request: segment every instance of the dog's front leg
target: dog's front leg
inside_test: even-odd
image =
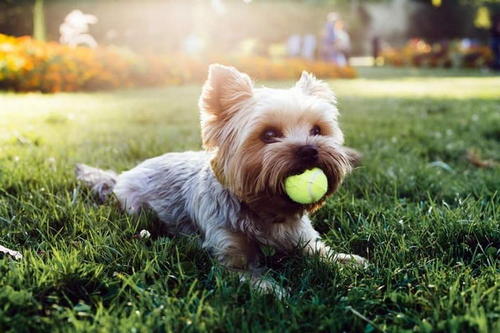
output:
[[[360,256],[352,254],[336,253],[327,245],[322,241],[318,232],[314,229],[310,220],[307,216],[304,216],[296,230],[291,235],[295,244],[302,247],[304,253],[308,255],[317,254],[326,259],[331,261],[343,263],[354,263],[362,266],[366,266],[368,262],[366,259]]]
[[[277,284],[274,280],[267,276],[263,275],[262,270],[251,269],[251,270],[243,272],[239,272],[241,282],[248,282],[252,288],[260,293],[265,294],[274,294],[277,298],[281,299],[285,298],[289,296],[289,292],[284,288]]]
[[[258,255],[259,251],[257,243],[253,240],[248,238],[244,233],[232,231],[222,227],[218,227],[213,229],[207,230],[203,244],[203,247],[207,249],[227,268],[238,273],[242,282],[248,282],[253,289],[263,293],[273,293],[281,298],[287,295],[285,290],[263,274],[263,269],[258,267]]]
[[[203,247],[207,249],[226,267],[237,270],[246,270],[257,261],[258,250],[255,243],[247,237],[243,233],[230,230],[227,228],[218,226],[213,228],[209,228],[205,231],[205,235],[203,243]]]

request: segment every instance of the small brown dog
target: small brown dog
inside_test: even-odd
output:
[[[130,170],[118,175],[111,171],[104,171],[81,164],[77,166],[77,177],[90,186],[103,200],[113,192],[127,212],[136,213],[142,209],[152,209],[174,234],[198,233],[203,237],[202,245],[227,267],[240,271],[243,278],[248,278],[253,286],[262,291],[274,291],[282,297],[284,291],[257,273],[259,245],[266,244],[286,251],[300,246],[305,254],[318,254],[332,261],[366,263],[365,258],[348,254],[335,254],[322,242],[318,233],[312,226],[308,214],[321,206],[326,198],[336,190],[359,156],[356,152],[343,146],[343,134],[337,123],[338,112],[334,94],[327,85],[305,72],[292,89],[255,88],[249,77],[233,68],[215,64],[210,66],[208,79],[204,85],[200,100],[202,136],[205,151],[197,152],[171,153],[147,160]],[[303,205],[291,201],[284,192],[283,181],[289,176],[313,167],[320,167],[328,177],[328,194],[318,203]]]

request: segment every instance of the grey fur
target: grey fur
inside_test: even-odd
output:
[[[98,169],[88,166],[84,164],[77,164],[75,170],[78,179],[91,188],[94,193],[98,195],[100,202],[104,202],[112,192],[116,182],[118,176],[114,171],[108,170],[107,171]]]

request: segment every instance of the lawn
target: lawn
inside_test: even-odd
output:
[[[200,85],[126,91],[48,95],[0,93],[0,245],[23,252],[24,259],[17,261],[0,255],[0,331],[115,331],[126,332],[175,331],[352,331],[359,332],[390,331],[500,331],[500,192],[500,167],[478,168],[465,157],[470,150],[485,160],[500,160],[500,77],[472,71],[455,71],[364,69],[359,79],[331,81],[338,97],[347,144],[364,153],[363,165],[349,177],[342,188],[313,218],[316,227],[335,250],[366,256],[372,264],[365,270],[322,262],[316,258],[304,258],[296,253],[286,257],[267,249],[264,264],[271,268],[270,274],[292,293],[285,301],[257,294],[238,282],[238,277],[217,265],[197,244],[196,238],[170,238],[146,216],[130,217],[120,212],[115,203],[101,206],[73,178],[73,166],[77,161],[120,171],[132,167],[139,161],[166,152],[201,148],[197,102]],[[152,237],[144,240],[136,236],[143,228],[151,231]],[[269,86],[290,86],[292,82],[265,82]]]

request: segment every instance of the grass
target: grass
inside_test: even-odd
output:
[[[304,258],[295,253],[286,258],[269,250],[264,262],[271,270],[270,274],[291,290],[291,297],[284,302],[254,293],[233,274],[222,269],[198,246],[195,238],[168,238],[145,216],[131,217],[121,213],[115,205],[98,206],[92,196],[73,179],[73,166],[77,161],[122,171],[146,158],[166,152],[200,148],[199,123],[196,104],[200,86],[189,86],[115,92],[48,95],[0,93],[0,244],[24,253],[23,261],[0,256],[0,331],[127,331],[131,332],[170,331],[323,331],[388,332],[410,331],[491,332],[500,330],[499,250],[500,246],[500,168],[477,168],[466,160],[465,153],[472,148],[486,159],[500,160],[500,78],[475,72],[421,71],[374,69],[362,71],[361,79],[330,82],[338,94],[347,144],[364,152],[364,163],[346,182],[341,190],[313,218],[316,226],[335,250],[367,256],[372,264],[367,270],[322,263],[316,258]],[[152,230],[152,239],[134,237],[142,229]],[[269,82],[269,86],[288,86],[289,82]]]

